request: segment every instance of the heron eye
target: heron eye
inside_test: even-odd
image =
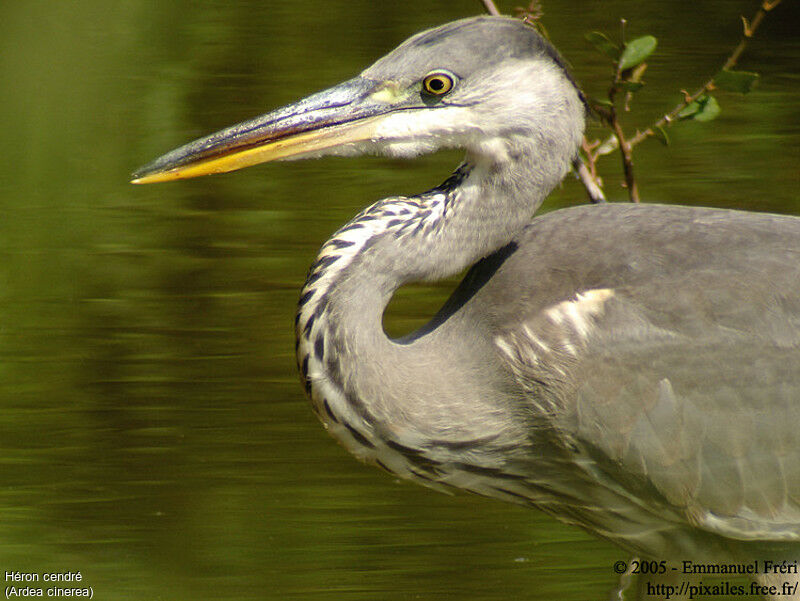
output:
[[[425,77],[422,83],[424,91],[431,95],[442,96],[451,91],[454,85],[454,78],[451,74],[444,72],[432,72]]]

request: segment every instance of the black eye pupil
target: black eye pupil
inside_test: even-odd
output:
[[[443,96],[451,91],[455,82],[452,77],[445,73],[430,73],[422,80],[422,85],[423,91],[435,96]]]

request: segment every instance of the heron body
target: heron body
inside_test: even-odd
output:
[[[649,205],[584,206],[533,218],[534,211],[566,174],[583,135],[584,107],[581,95],[554,49],[529,27],[508,18],[480,17],[459,21],[416,35],[354,79],[298,103],[184,146],[147,166],[134,177],[144,183],[230,170],[270,159],[379,152],[391,156],[413,156],[447,146],[466,149],[465,162],[441,186],[417,196],[386,198],[363,211],[324,244],[302,291],[296,322],[298,363],[308,396],[325,427],[356,456],[400,476],[441,490],[459,489],[539,508],[646,557],[732,561],[800,558],[800,218],[688,207]],[[422,329],[398,340],[387,337],[381,316],[394,292],[406,282],[439,279],[472,268],[438,314]]]
[[[800,266],[787,246],[800,247],[800,219],[685,207],[614,205],[563,210],[534,220],[506,246],[478,263],[429,326],[403,340],[388,340],[381,327],[381,315],[398,280],[385,281],[389,267],[377,248],[367,260],[361,247],[377,235],[369,228],[377,216],[425,201],[421,198],[380,203],[354,220],[325,245],[303,291],[298,316],[298,358],[308,391],[323,423],[352,453],[389,471],[438,488],[457,488],[535,506],[600,534],[636,552],[658,557],[721,557],[720,537],[759,541],[764,538],[796,540],[800,518],[800,469],[797,463],[800,383],[800,301],[796,294]],[[389,367],[407,376],[390,391],[383,387]],[[396,257],[395,241],[385,251]],[[692,535],[701,527],[709,536]]]

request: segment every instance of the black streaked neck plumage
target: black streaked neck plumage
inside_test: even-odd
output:
[[[562,179],[570,159],[565,154],[549,173],[537,166],[532,148],[505,146],[501,162],[484,154],[468,153],[467,160],[440,186],[418,196],[389,198],[375,203],[334,234],[322,248],[303,289],[297,315],[297,357],[307,391],[320,418],[333,435],[359,457],[387,466],[393,461],[385,446],[386,440],[436,438],[436,431],[457,431],[464,440],[492,433],[491,406],[481,415],[483,388],[493,386],[492,350],[457,357],[467,349],[447,343],[448,336],[438,328],[408,344],[389,339],[382,329],[382,315],[395,290],[407,281],[434,280],[453,275],[507,244],[528,222],[549,191]],[[441,373],[432,352],[441,353],[444,348],[453,354],[449,362],[475,377],[475,382]],[[439,395],[436,411],[418,402],[433,390]],[[388,369],[404,375],[391,389],[383,385]],[[483,356],[482,365],[464,366],[464,362]],[[459,407],[470,407],[470,415],[456,415]],[[463,403],[465,395],[478,397],[475,402]],[[401,461],[391,471],[402,472]]]

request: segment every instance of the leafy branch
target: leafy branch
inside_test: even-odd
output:
[[[663,137],[657,131],[666,125],[670,125],[679,119],[690,118],[699,121],[710,120],[720,113],[715,107],[716,103],[708,93],[717,88],[743,94],[749,92],[759,76],[757,73],[733,70],[742,54],[767,13],[780,4],[781,0],[764,0],[750,22],[742,15],[743,33],[741,40],[718,72],[691,95],[684,92],[683,101],[644,130],[638,133],[629,142],[634,146],[649,137]]]
[[[647,60],[657,47],[657,38],[647,35],[626,42],[624,33],[625,21],[622,21],[621,42],[617,43],[601,32],[592,31],[584,36],[597,50],[613,61],[614,73],[606,99],[588,99],[589,105],[611,132],[607,140],[590,142],[584,137],[580,154],[573,163],[574,170],[585,187],[592,202],[604,202],[605,198],[597,168],[598,159],[619,149],[629,199],[635,203],[640,200],[633,167],[633,147],[652,136],[665,144],[670,143],[665,129],[682,120],[709,121],[717,117],[721,110],[718,102],[711,92],[717,89],[747,94],[758,79],[758,74],[734,69],[746,47],[767,14],[779,4],[782,0],[762,0],[759,8],[751,21],[742,16],[743,34],[739,42],[718,72],[693,93],[682,90],[683,97],[680,103],[648,126],[628,138],[619,117],[620,112],[629,112],[634,93],[644,87],[643,76],[647,66]],[[546,36],[541,20],[542,12],[539,0],[532,0],[528,8],[518,8],[517,13],[526,23],[535,27]],[[500,14],[493,0],[481,0],[488,13],[495,15]]]

